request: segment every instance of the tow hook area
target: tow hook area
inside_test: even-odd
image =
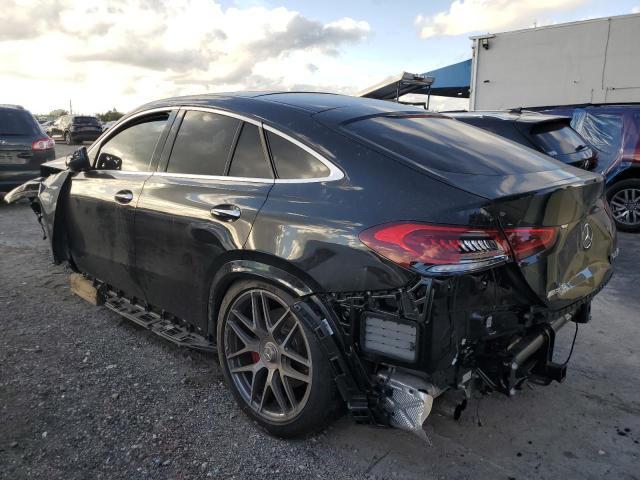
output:
[[[376,382],[385,394],[381,400],[381,407],[387,412],[390,425],[397,428],[414,433],[429,443],[431,443],[422,427],[432,409],[434,398],[441,393],[438,388],[422,379],[412,375],[390,369],[386,369],[377,373],[375,377]]]

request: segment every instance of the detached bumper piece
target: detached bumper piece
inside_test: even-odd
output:
[[[217,351],[214,345],[204,337],[189,331],[188,329],[177,324],[157,313],[148,310],[143,306],[131,301],[131,300],[121,296],[111,290],[107,289],[103,290],[104,300],[104,306],[110,309],[137,324],[149,330],[167,340],[179,346],[201,351],[213,352]]]

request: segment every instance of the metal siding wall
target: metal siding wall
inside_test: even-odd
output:
[[[471,109],[482,110],[587,103],[622,102],[640,102],[640,14],[615,18],[498,34],[493,38],[489,38],[489,49],[485,50],[481,45],[481,41],[477,41],[475,90],[472,94]]]

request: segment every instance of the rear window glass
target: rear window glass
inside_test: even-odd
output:
[[[431,115],[417,115],[415,116],[383,116],[354,121],[345,125],[345,130],[395,156],[399,156],[430,169],[454,173],[494,175],[506,175],[559,169],[560,165],[544,156],[510,141],[499,138],[480,129],[446,117]]]
[[[30,113],[24,110],[10,109],[0,109],[0,135],[36,135],[41,133],[40,127]]]
[[[98,125],[99,123],[98,119],[96,117],[86,116],[76,116],[78,117],[73,117],[73,124],[86,125]]]
[[[586,147],[586,142],[571,128],[564,124],[555,122],[550,122],[534,127],[532,131],[532,136],[540,148],[549,155],[554,156],[574,153]]]
[[[197,111],[187,111],[181,125],[170,156],[167,172],[189,174],[220,176],[224,174],[229,153],[240,121],[234,118],[213,113]]]
[[[279,135],[266,131],[271,153],[278,178],[285,179],[298,179],[321,178],[329,176],[330,172],[329,168],[314,156],[305,150]]]

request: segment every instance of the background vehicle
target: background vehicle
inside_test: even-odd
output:
[[[597,154],[589,145],[570,125],[571,118],[564,116],[545,114],[529,111],[512,110],[512,111],[442,112],[447,115],[465,123],[481,128],[528,147],[533,148],[558,160],[576,167],[588,170],[594,170],[597,165]]]
[[[55,158],[54,141],[45,134],[31,113],[19,106],[13,105],[0,105],[0,192],[6,192],[32,178],[37,177],[40,173],[40,167],[42,163]]]
[[[547,108],[542,111],[552,114],[571,116],[571,125],[598,151],[598,169],[606,178],[608,200],[617,226],[621,231],[640,232],[640,105],[588,105],[584,106]]]
[[[590,320],[590,300],[611,278],[616,232],[603,200],[603,177],[565,166],[543,155],[441,115],[389,102],[318,93],[244,93],[177,98],[151,103],[126,116],[87,150],[82,147],[68,162],[70,169],[24,185],[7,195],[8,201],[40,192],[37,211],[44,219],[56,261],[67,261],[99,286],[108,307],[178,344],[208,350],[215,342],[225,378],[242,409],[274,435],[294,436],[320,428],[333,416],[339,395],[357,421],[395,426],[420,433],[434,398],[450,390],[463,410],[466,397],[475,387],[513,395],[527,378],[545,383],[564,380],[566,365],[552,362],[555,333],[570,320],[581,324]]]
[[[47,133],[53,138],[59,138],[64,139],[65,143],[70,145],[85,141],[94,141],[101,135],[102,129],[100,121],[94,116],[64,115],[55,120],[47,129]]]

